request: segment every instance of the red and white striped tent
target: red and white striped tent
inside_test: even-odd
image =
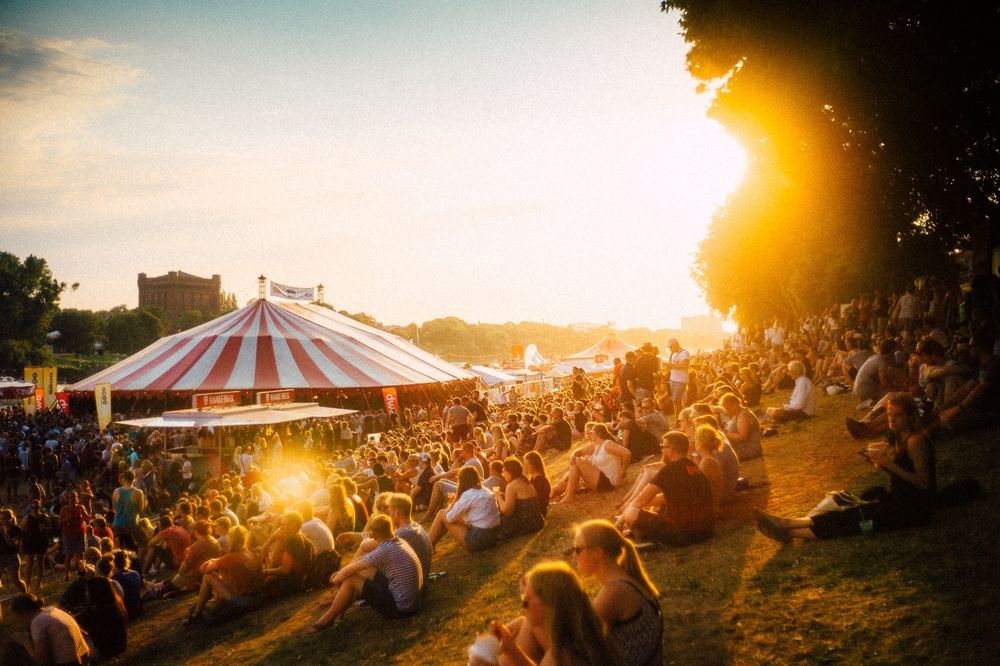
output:
[[[317,392],[433,384],[465,380],[477,380],[476,376],[419,348],[400,337],[363,324],[323,306],[305,303],[258,300],[247,306],[199,326],[162,339],[118,363],[67,388],[70,393],[92,393],[96,384],[110,383],[113,392],[138,394],[191,393],[231,390],[258,391],[278,389],[306,389]]]

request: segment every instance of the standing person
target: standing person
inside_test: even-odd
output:
[[[44,571],[44,560],[48,547],[48,541],[50,526],[50,519],[41,509],[41,501],[32,499],[28,515],[23,520],[21,526],[22,535],[21,539],[23,552],[26,558],[26,583],[30,589],[32,577],[37,577],[37,589],[41,588]]]
[[[684,405],[685,392],[689,379],[690,354],[687,350],[682,348],[676,338],[672,338],[667,341],[670,354],[668,362],[663,366],[671,372],[669,376],[671,399],[673,405],[675,420],[675,425],[679,414]]]
[[[79,496],[77,492],[71,492],[68,497],[68,502],[59,513],[61,543],[65,561],[65,580],[69,580],[71,571],[77,571],[85,549],[86,541],[86,527],[91,518],[85,507],[79,502]]]
[[[445,412],[445,420],[444,424],[448,433],[448,442],[455,443],[465,441],[471,433],[470,418],[472,413],[463,405],[460,397],[453,397],[452,404]]]
[[[28,630],[30,640],[23,644],[32,660],[38,664],[82,664],[87,662],[90,652],[79,625],[71,615],[53,606],[45,607],[43,599],[34,595],[22,594],[15,597],[11,604],[11,609],[15,615]]]
[[[656,378],[659,368],[659,350],[647,341],[642,346],[635,363],[636,379],[636,397],[640,400],[654,397]]]
[[[145,534],[138,527],[139,518],[146,508],[146,501],[144,493],[139,489],[134,487],[135,475],[131,469],[126,469],[119,478],[122,485],[113,491],[112,502],[115,512],[112,525],[116,539],[121,547],[124,538],[128,539],[133,550],[138,550],[145,542]]]
[[[575,531],[573,553],[577,567],[582,576],[592,576],[602,585],[593,601],[593,607],[597,615],[609,627],[609,640],[616,646],[624,664],[628,666],[650,666],[663,663],[662,645],[663,619],[658,599],[660,594],[646,572],[633,543],[622,535],[609,521],[591,520],[578,525]]]
[[[0,511],[0,573],[6,574],[7,580],[12,582],[14,586],[23,593],[27,593],[27,587],[20,576],[20,559],[18,554],[22,534],[12,510],[6,508]]]
[[[632,410],[637,388],[635,364],[636,359],[636,355],[634,351],[626,352],[625,361],[617,375],[617,384],[619,391],[619,405],[624,409]]]

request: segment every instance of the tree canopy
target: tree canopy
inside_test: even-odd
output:
[[[917,275],[955,272],[955,253],[972,249],[981,261],[987,258],[995,242],[1000,179],[996,114],[999,60],[994,56],[1000,13],[997,3],[950,3],[920,0],[783,2],[668,0],[661,9],[679,11],[686,40],[692,45],[688,55],[689,71],[716,93],[710,111],[743,145],[748,155],[747,179],[715,217],[698,252],[694,274],[712,307],[744,320],[798,314],[878,286],[895,286]]]
[[[19,372],[25,365],[44,362],[49,356],[44,341],[53,315],[58,309],[59,297],[66,285],[54,279],[45,260],[31,255],[22,262],[17,256],[8,252],[0,252],[0,369],[6,372]]]

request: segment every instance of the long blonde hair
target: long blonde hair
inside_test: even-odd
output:
[[[621,566],[627,575],[639,583],[649,594],[653,598],[659,597],[659,592],[649,577],[641,561],[632,541],[628,539],[609,521],[596,519],[587,521],[576,526],[576,531],[587,547],[601,550],[605,555]]]
[[[564,562],[550,561],[537,564],[526,575],[526,581],[536,595],[547,608],[547,623],[551,652],[559,664],[563,662],[562,657],[567,651],[589,664],[618,664],[619,660],[607,641],[606,626],[596,614],[574,571]]]

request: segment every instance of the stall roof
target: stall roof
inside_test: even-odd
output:
[[[272,405],[252,405],[233,407],[200,409],[189,409],[164,412],[161,416],[148,418],[116,421],[117,424],[135,427],[160,428],[223,427],[255,425],[269,425],[290,422],[310,418],[334,418],[357,412],[356,410],[322,407],[315,403],[287,403]]]

